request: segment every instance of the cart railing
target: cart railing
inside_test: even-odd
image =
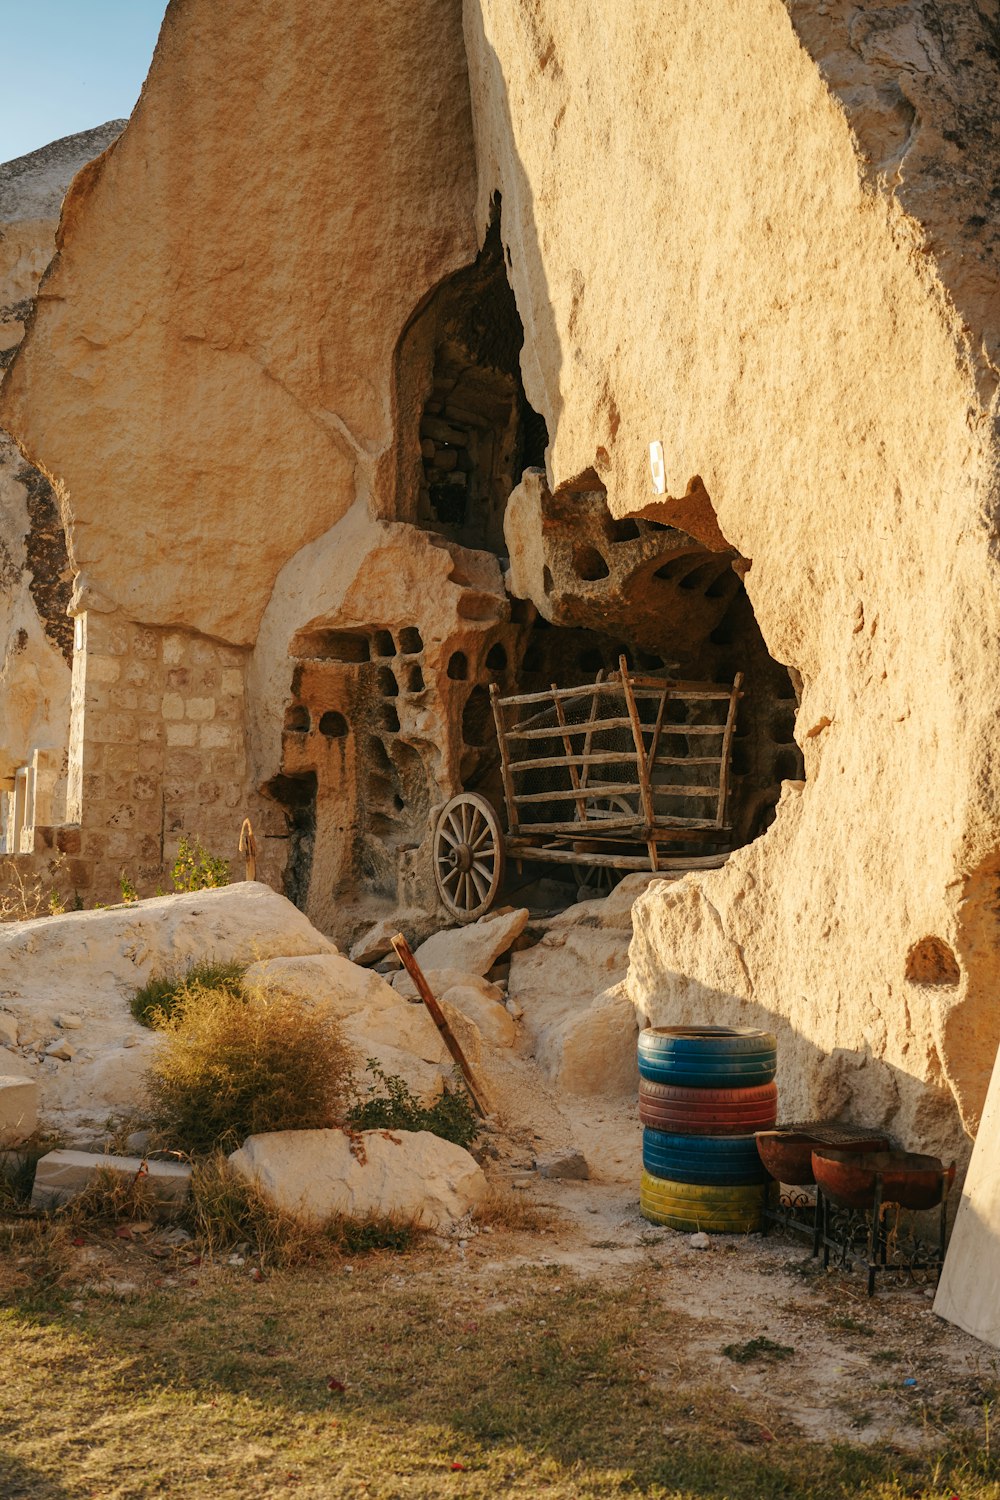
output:
[[[491,697],[497,732],[511,852],[546,836],[556,849],[568,840],[584,840],[591,851],[584,860],[599,859],[602,842],[645,841],[652,869],[661,867],[656,845],[688,839],[720,843],[731,831],[727,821],[732,741],[743,678],[738,673],[732,686],[686,681],[630,672],[623,656],[617,672],[586,685],[505,697],[493,686]]]

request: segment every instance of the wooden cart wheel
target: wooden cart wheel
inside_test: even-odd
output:
[[[504,869],[503,837],[497,814],[487,800],[476,793],[461,793],[446,804],[437,821],[433,836],[433,856],[436,887],[443,904],[461,923],[473,922],[489,910],[501,887]]]
[[[576,879],[579,899],[598,899],[608,895],[622,879],[624,872],[605,866],[588,866],[585,862],[586,855],[581,853],[581,862],[570,867]],[[591,795],[587,796],[587,816],[596,822],[603,818],[618,818],[623,814],[627,816],[632,815],[634,811],[626,799],[612,794],[607,796]]]

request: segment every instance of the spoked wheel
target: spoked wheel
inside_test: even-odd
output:
[[[591,866],[582,862],[587,857],[581,853],[581,863],[571,867],[576,880],[580,899],[599,899],[609,894],[621,880],[624,872],[605,866]],[[587,798],[587,819],[595,821],[633,815],[634,811],[623,797],[611,795],[607,796],[591,796]]]
[[[502,885],[504,862],[503,836],[497,815],[488,801],[476,793],[463,793],[449,800],[440,814],[433,834],[433,856],[436,887],[443,904],[460,922],[471,922],[484,915],[493,903]]]

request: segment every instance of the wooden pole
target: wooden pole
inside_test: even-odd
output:
[[[403,934],[397,934],[391,940],[391,945],[412,979],[448,1050],[461,1072],[476,1111],[484,1120],[490,1113],[479,1085],[457,1039],[451,1029],[438,1001],[434,995]]]
[[[646,821],[647,843],[651,869],[654,873],[658,870],[658,855],[655,840],[651,837],[655,820],[654,807],[640,719],[629,678],[626,658],[622,654],[619,659],[620,676],[636,751],[641,801]]]
[[[245,818],[241,828],[238,849],[245,857],[245,880],[250,881],[256,880],[256,840],[249,818]]]

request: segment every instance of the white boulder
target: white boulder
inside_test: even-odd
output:
[[[453,969],[483,977],[501,955],[507,951],[526,926],[529,916],[528,910],[524,908],[493,916],[486,916],[475,923],[438,932],[421,944],[414,955],[424,973],[431,969]]]
[[[0,925],[0,994],[8,1043],[16,1035],[19,1053],[0,1051],[0,1073],[37,1079],[41,1114],[72,1141],[89,1141],[102,1132],[108,1116],[133,1112],[142,1102],[142,1077],[158,1036],[135,1023],[128,1006],[133,994],[155,974],[184,972],[198,960],[250,962],[280,954],[336,956],[337,950],[289,901],[263,884],[247,882],[217,889],[167,896],[106,910],[71,913]],[[71,1031],[72,1042],[66,1045],[62,1030]]]
[[[7,1147],[24,1141],[36,1131],[38,1123],[38,1084],[32,1080],[17,1076],[0,1076],[0,1146]]]
[[[317,954],[296,958],[274,959],[250,966],[246,981],[273,986],[308,1003],[325,1002],[333,1008],[342,1021],[345,1038],[358,1055],[361,1064],[371,1056],[386,1073],[400,1075],[422,1102],[431,1103],[439,1094],[454,1065],[425,1006],[408,1004],[382,977],[336,954]]]
[[[441,996],[442,1004],[457,1012],[475,1026],[487,1046],[498,1048],[511,1048],[516,1040],[516,1027],[513,1019],[500,1000],[483,994],[479,985],[462,984],[449,987]]]
[[[280,1131],[251,1137],[229,1159],[235,1170],[253,1182],[275,1206],[321,1222],[339,1216],[359,1219],[389,1217],[430,1229],[444,1230],[468,1212],[484,1195],[488,1186],[482,1170],[467,1151],[428,1132],[368,1131],[352,1136],[340,1130]]]
[[[629,935],[626,931],[569,926],[550,931],[535,948],[513,955],[509,992],[513,1001],[524,1008],[523,1026],[539,1066],[559,1088],[580,1095],[631,1093],[637,1088],[636,1015],[622,985],[628,966]]]

